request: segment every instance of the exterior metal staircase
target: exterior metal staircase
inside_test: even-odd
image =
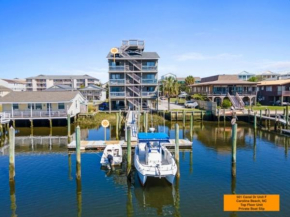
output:
[[[131,46],[126,45],[122,45],[120,48],[119,54],[124,57],[127,57],[129,62],[139,70],[141,71],[142,70],[142,66],[141,63],[140,63],[137,61],[133,59],[128,59],[132,57],[125,51]],[[128,69],[130,70],[130,66]]]
[[[137,87],[131,86],[127,86],[128,89],[133,92],[139,96],[141,95],[140,91]]]
[[[136,106],[137,109],[140,105],[139,101],[138,101],[135,99],[127,99],[129,102],[135,106]]]
[[[141,82],[141,77],[134,73],[128,73],[127,75],[137,82],[139,85]]]

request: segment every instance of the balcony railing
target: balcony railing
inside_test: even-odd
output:
[[[278,95],[289,96],[290,96],[290,91],[282,91],[282,93],[281,95],[281,91],[278,91]],[[279,92],[280,92],[280,93],[279,94]]]
[[[110,79],[110,85],[114,85],[123,84],[125,83],[125,79]]]
[[[142,79],[142,83],[147,84],[157,84],[157,79]]]
[[[156,71],[157,70],[157,66],[142,66],[142,70],[145,71]]]
[[[110,92],[110,96],[113,97],[124,97],[125,96],[125,92]]]
[[[157,96],[157,92],[153,91],[154,92],[142,92],[142,96],[149,97],[153,97]]]
[[[10,115],[11,118],[34,118],[51,117],[66,117],[67,115],[67,111],[65,110],[50,111],[40,110],[39,111],[35,110],[26,110],[18,111],[20,110],[16,110],[12,111],[6,111],[5,113]]]
[[[109,66],[109,70],[112,71],[125,71],[125,67],[123,66]]]
[[[231,96],[232,95],[235,95],[237,93],[240,95],[244,96],[247,95],[256,95],[256,91],[229,91],[231,92],[227,91],[192,91],[192,94],[196,94],[211,95],[219,95],[223,96],[228,94],[229,92]]]

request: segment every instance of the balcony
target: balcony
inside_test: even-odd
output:
[[[142,92],[142,96],[145,97],[156,97],[157,96],[157,92],[155,91],[151,91],[153,92]]]
[[[192,91],[191,94],[200,94],[210,96],[225,96],[229,93],[231,95],[235,95],[237,93],[241,96],[245,96],[256,95],[256,91],[229,91],[231,92],[227,91]]]
[[[110,92],[110,97],[116,98],[120,97],[122,97],[120,98],[125,97],[125,92]]]
[[[286,96],[290,96],[290,91],[276,91],[278,92],[278,95]],[[280,93],[282,92],[282,94]]]
[[[125,79],[110,79],[109,83],[110,81],[110,85],[120,85],[125,84]]]
[[[142,83],[145,84],[157,84],[157,79],[142,79]]]
[[[142,71],[157,71],[157,66],[142,66]]]
[[[123,66],[109,66],[109,71],[125,71],[125,67]]]

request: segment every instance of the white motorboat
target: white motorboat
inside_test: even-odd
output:
[[[140,179],[142,184],[145,184],[148,176],[149,177],[166,178],[169,183],[173,184],[174,180],[177,170],[177,166],[173,157],[166,147],[161,144],[164,143],[170,143],[169,138],[167,134],[163,133],[138,133],[138,143],[135,149],[134,163]]]
[[[122,148],[120,144],[108,144],[104,150],[103,153],[102,157],[100,162],[102,166],[105,166],[111,169],[111,166],[117,166],[121,165],[122,161]]]

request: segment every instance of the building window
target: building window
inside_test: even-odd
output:
[[[65,109],[65,107],[64,103],[58,103],[58,109]]]
[[[261,86],[261,90],[264,90],[264,86]]]
[[[77,100],[76,102],[75,100],[76,108],[78,108]]]
[[[42,110],[42,104],[40,103],[36,103],[36,107],[35,105],[36,110]]]
[[[272,91],[272,86],[266,86],[266,91]]]
[[[19,104],[13,104],[13,110],[18,110],[19,108]]]
[[[35,109],[34,104],[30,104],[32,103],[28,104],[28,109],[31,109],[32,106],[33,111]]]

